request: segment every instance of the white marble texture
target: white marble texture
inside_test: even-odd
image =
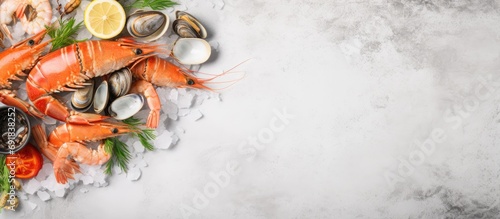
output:
[[[219,45],[215,60],[202,68],[203,72],[220,72],[250,58],[239,70],[247,72],[245,78],[222,92],[222,102],[208,101],[199,106],[204,117],[197,121],[182,119],[174,123],[185,131],[174,148],[145,153],[148,167],[143,168],[139,181],[129,181],[124,174],[110,177],[108,187],[96,188],[81,185],[62,198],[53,198],[46,202],[31,200],[39,206],[27,213],[1,213],[0,218],[142,218],[220,218],[496,218],[500,212],[500,162],[499,123],[500,77],[500,0],[371,0],[367,1],[347,0],[275,0],[225,0],[221,11],[219,2],[215,8],[209,2],[190,0],[187,10],[207,23],[211,36]],[[277,118],[274,111],[285,109],[294,116],[283,129],[272,132],[273,139],[254,150],[245,142],[260,134],[266,140],[270,124]],[[214,191],[212,173],[218,173],[235,162],[239,164],[238,172]],[[205,201],[198,193],[209,187]]]

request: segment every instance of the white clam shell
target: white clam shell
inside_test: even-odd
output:
[[[96,113],[100,113],[106,108],[109,98],[109,90],[107,81],[103,81],[96,90],[95,92],[94,99],[94,110]]]
[[[123,120],[128,118],[136,114],[143,106],[145,101],[143,96],[139,94],[129,94],[118,98],[112,102],[108,110],[110,115],[114,118],[118,120]]]
[[[211,48],[208,42],[205,40],[197,38],[179,38],[175,43],[172,50],[172,56],[177,59],[180,63],[190,65],[201,64],[207,61],[211,54]]]

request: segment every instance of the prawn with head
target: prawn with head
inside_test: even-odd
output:
[[[66,183],[69,179],[73,179],[74,174],[80,172],[79,165],[75,162],[91,165],[100,165],[106,163],[112,156],[105,151],[103,142],[98,146],[96,150],[87,147],[87,142],[99,141],[107,138],[114,137],[125,134],[139,131],[123,123],[100,122],[96,122],[91,124],[75,124],[65,123],[55,128],[50,134],[48,138],[43,127],[39,125],[33,126],[33,136],[35,141],[44,155],[53,162],[54,171],[57,182],[62,184]]]
[[[155,128],[158,126],[159,122],[161,103],[157,93],[153,85],[165,87],[182,88],[191,88],[208,90],[213,91],[218,89],[216,89],[206,86],[211,83],[231,83],[228,87],[235,83],[232,83],[241,79],[241,78],[231,81],[217,82],[211,81],[228,73],[238,66],[238,65],[227,71],[208,79],[203,79],[195,77],[189,69],[180,67],[164,59],[162,59],[156,56],[153,56],[135,64],[131,68],[131,72],[136,80],[131,88],[130,93],[142,93],[146,98],[149,107],[151,111],[147,119],[146,126],[149,128]]]

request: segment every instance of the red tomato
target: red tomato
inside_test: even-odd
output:
[[[35,147],[28,143],[28,144],[23,147],[20,151],[11,155],[6,155],[6,163],[9,170],[15,167],[15,177],[22,179],[29,179],[35,177],[38,173],[42,167],[43,163],[43,159],[41,154]]]

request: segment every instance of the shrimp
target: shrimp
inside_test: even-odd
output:
[[[0,28],[1,32],[5,35],[12,41],[13,39],[11,34],[8,28],[7,29],[7,24],[9,24],[16,21],[15,20],[16,16],[13,15],[17,12],[17,11],[19,7],[23,2],[24,1],[12,0],[5,0],[0,6]]]
[[[48,141],[44,129],[39,125],[33,127],[33,135],[36,142],[40,148],[42,153],[54,163],[53,167],[57,182],[65,184],[68,179],[73,179],[73,174],[80,171],[78,164],[76,162],[92,165],[99,165],[103,164],[109,160],[111,155],[106,152],[102,140],[96,151],[87,147],[86,142],[97,141],[129,133],[137,132],[138,130],[134,129],[123,123],[97,122],[86,125],[66,123],[57,127],[49,136]],[[73,159],[67,159],[71,157]]]
[[[51,24],[52,14],[52,9],[49,0],[24,0],[17,8],[17,15],[20,19],[23,26],[24,31],[29,34],[33,34],[41,31],[47,26]]]
[[[149,128],[156,128],[159,122],[161,103],[157,93],[153,85],[180,88],[195,88],[213,91],[213,89],[205,85],[214,79],[219,77],[227,73],[236,67],[229,70],[212,78],[206,79],[197,78],[190,74],[191,70],[183,69],[164,59],[162,59],[156,56],[153,56],[134,64],[130,69],[136,81],[132,86],[129,93],[142,93],[145,97],[151,111],[147,119],[146,126]]]

